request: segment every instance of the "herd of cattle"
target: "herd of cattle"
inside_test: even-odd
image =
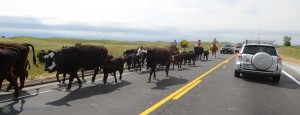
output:
[[[194,51],[186,52],[180,52],[176,46],[172,46],[168,47],[166,46],[149,48],[141,46],[135,49],[124,50],[123,57],[115,58],[108,54],[108,50],[104,46],[86,45],[82,45],[78,46],[73,46],[55,51],[50,50],[43,55],[46,61],[44,69],[45,71],[52,72],[56,71],[57,82],[60,82],[59,78],[59,74],[63,74],[63,83],[65,82],[65,78],[66,74],[69,74],[69,83],[67,87],[67,91],[70,91],[72,82],[76,77],[80,88],[82,86],[82,82],[79,78],[77,72],[80,70],[82,73],[82,79],[84,79],[84,75],[83,71],[90,70],[94,70],[94,73],[92,77],[92,82],[94,82],[97,74],[101,68],[104,74],[103,83],[106,84],[109,73],[113,75],[117,84],[116,72],[119,71],[120,76],[118,80],[122,80],[122,75],[124,68],[125,63],[128,70],[132,68],[136,71],[140,71],[146,62],[147,69],[151,68],[150,69],[150,75],[148,79],[148,83],[151,82],[151,77],[153,73],[154,79],[156,79],[156,75],[155,70],[158,65],[165,66],[166,75],[167,75],[171,64],[173,63],[173,70],[176,63],[179,69],[183,64],[188,63],[195,65],[195,61],[202,59],[202,55],[204,56],[203,59],[208,59],[209,51],[204,51],[203,47],[195,47]],[[33,56],[33,62],[37,67],[34,49],[33,45],[26,43],[27,44],[5,43],[0,43],[0,89],[1,89],[3,80],[6,79],[10,83],[5,91],[9,91],[13,87],[15,91],[14,99],[18,99],[19,92],[24,86],[25,79],[28,75],[27,67],[30,66],[28,60],[27,60],[30,48],[32,48]],[[20,86],[18,86],[17,78],[21,79],[20,80]]]

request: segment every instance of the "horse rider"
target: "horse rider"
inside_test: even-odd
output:
[[[199,48],[200,47],[201,47],[202,42],[200,41],[202,40],[198,40],[197,44]]]
[[[212,42],[211,48],[212,50],[213,46],[216,46],[217,48],[217,43],[218,43],[215,37],[214,40]]]
[[[172,45],[175,46],[176,46],[177,50],[178,48],[177,43],[175,39],[173,43],[172,41]]]

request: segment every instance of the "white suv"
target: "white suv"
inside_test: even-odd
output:
[[[274,82],[278,82],[280,79],[281,72],[282,68],[282,61],[274,44],[273,45],[274,41],[251,40],[250,40],[246,40],[241,50],[237,56],[236,55],[235,64],[235,77],[240,77],[240,73],[253,74],[267,75],[271,75],[273,79]]]

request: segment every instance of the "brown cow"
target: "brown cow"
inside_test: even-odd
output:
[[[18,66],[17,64],[19,52],[17,49],[13,48],[9,47],[11,48],[5,47],[1,47],[0,50],[0,90],[2,87],[2,83],[4,79],[5,79],[10,82],[13,86],[15,91],[15,94],[13,99],[17,99],[19,95],[19,90],[17,80],[18,79],[14,76],[13,71],[14,67]]]
[[[170,49],[171,48],[165,47],[154,47],[156,48],[152,48],[147,51],[147,67],[150,67],[151,71],[150,69],[150,75],[148,79],[148,83],[152,82],[151,81],[151,77],[154,72],[154,79],[156,79],[156,75],[155,70],[157,65],[159,64],[163,66],[166,66],[166,75],[168,76],[169,67],[172,60],[172,53]]]
[[[18,56],[18,60],[16,65],[18,65],[15,68],[17,78],[18,77],[20,77],[20,87],[19,87],[22,91],[22,88],[24,88],[25,77],[26,79],[28,76],[28,70],[27,72],[26,68],[28,64],[27,60],[30,48],[29,47],[33,48],[32,49],[33,55],[33,61],[36,66],[39,66],[36,63],[36,61],[34,47],[33,45],[26,43],[22,44],[12,43],[0,43],[0,46],[5,47],[11,47],[16,48],[19,52],[20,54]],[[7,91],[12,88],[12,84],[8,84],[10,85],[6,88],[6,92]]]

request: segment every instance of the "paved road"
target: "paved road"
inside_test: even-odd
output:
[[[237,114],[247,114],[251,115],[256,114],[276,114],[280,115],[297,114],[300,112],[299,106],[300,102],[300,86],[283,74],[280,83],[273,83],[270,78],[262,76],[247,76],[243,78],[235,78],[233,75],[233,66],[234,60],[226,60],[233,56],[224,54],[215,59],[203,62],[198,61],[195,66],[186,66],[181,70],[174,69],[169,72],[169,76],[165,76],[164,68],[159,69],[157,73],[157,78],[161,80],[150,83],[146,83],[149,75],[148,71],[144,70],[141,72],[133,72],[125,71],[123,81],[117,85],[113,83],[113,79],[107,80],[111,83],[104,87],[101,82],[103,75],[97,75],[98,80],[94,84],[90,83],[91,79],[87,78],[87,82],[83,84],[83,88],[78,88],[75,82],[72,88],[72,92],[65,92],[65,85],[54,83],[35,87],[25,88],[19,101],[13,101],[9,100],[12,96],[11,92],[7,93],[0,92],[0,115],[10,114],[39,115],[82,115],[87,114],[92,115],[101,114],[105,115],[109,114],[116,115],[129,115],[145,113],[149,110],[151,114],[182,114],[209,115],[224,114],[228,115]],[[178,89],[184,89],[181,87],[187,87],[181,92],[187,92],[178,94]],[[292,77],[297,74],[292,73]]]

